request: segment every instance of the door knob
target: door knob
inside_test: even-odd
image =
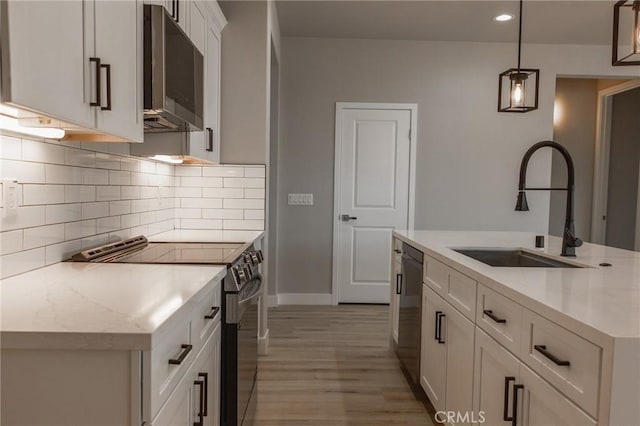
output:
[[[341,219],[343,222],[347,222],[351,220],[357,220],[357,217],[354,217],[347,214],[343,214],[341,215]]]

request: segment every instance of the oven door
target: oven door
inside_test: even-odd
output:
[[[237,409],[238,417],[237,424],[244,426],[252,426],[255,413],[256,399],[256,395],[255,386],[257,374],[257,357],[258,315],[258,301],[262,291],[262,280],[259,278],[252,281],[252,286],[254,288],[250,296],[240,301],[238,307],[241,314],[237,327],[238,337],[238,392]]]

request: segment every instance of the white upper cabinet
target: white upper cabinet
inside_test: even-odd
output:
[[[95,32],[96,56],[101,60],[100,83],[102,84],[100,106],[97,110],[97,127],[106,133],[141,142],[143,138],[142,95],[142,16],[143,11],[141,2],[133,1],[106,1],[100,0],[95,2],[96,13]]]
[[[206,28],[207,24],[205,6],[203,3],[195,2],[191,4],[189,9],[190,13],[190,18],[189,20],[190,24],[189,35],[193,43],[202,54],[205,55],[205,50]]]
[[[3,52],[2,73],[2,101],[11,103],[57,119],[88,127],[95,126],[95,110],[90,105],[90,89],[93,85],[93,75],[90,71],[89,57],[93,55],[93,44],[87,32],[90,43],[85,43],[85,25],[92,28],[91,15],[82,1],[52,1],[46,2],[10,1],[1,3],[0,7],[6,8],[8,25],[8,37],[2,34],[2,49],[9,49]]]
[[[2,48],[9,51],[3,52],[2,75],[2,101],[63,122],[59,125],[80,140],[143,142],[142,107],[142,25],[141,4],[136,1],[105,1],[101,0],[49,1],[36,2],[12,0],[1,4],[7,10],[8,26],[8,37],[3,37]]]

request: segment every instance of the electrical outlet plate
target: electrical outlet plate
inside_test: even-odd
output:
[[[288,193],[288,205],[313,205],[313,194],[292,193]]]
[[[18,181],[11,179],[2,179],[2,189],[3,195],[2,199],[3,203],[3,217],[11,217],[17,215],[18,199]]]

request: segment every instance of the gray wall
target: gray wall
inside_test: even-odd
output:
[[[576,235],[586,241],[590,241],[592,206],[596,119],[597,111],[598,79],[573,79],[559,78],[556,83],[556,100],[561,112],[558,120],[554,127],[554,140],[565,146],[571,154],[574,162],[576,183],[575,192],[575,227]],[[556,191],[551,193],[551,199],[549,223],[549,233],[553,235],[562,236],[563,230],[566,205],[566,192]],[[552,187],[565,187],[567,182],[567,170],[564,160],[560,154],[554,151],[552,162]]]
[[[228,22],[222,33],[221,110],[221,163],[234,164],[265,164],[267,160],[266,138],[267,126],[267,72],[269,65],[267,61],[268,34],[267,29],[267,2],[259,1],[220,1],[220,5]]]
[[[614,95],[613,100],[608,194],[606,238],[606,245],[633,250],[635,245],[636,217],[637,211],[638,177],[640,161],[640,121],[639,117],[640,105],[640,88]]]
[[[513,44],[302,38],[283,38],[281,101],[281,139],[279,165],[279,222],[278,237],[279,293],[331,293],[335,102],[414,102],[418,104],[417,182],[415,227],[432,229],[525,230],[545,233],[548,229],[549,194],[541,192],[529,195],[531,212],[514,212],[519,162],[529,145],[553,135],[552,117],[556,75],[607,75],[612,72],[631,73],[638,70],[613,70],[608,61],[610,53],[606,46],[524,46],[525,64],[541,68],[540,110],[524,114],[500,114],[496,112],[498,74],[514,65],[516,48]],[[549,185],[551,170],[551,153],[540,152],[531,162],[529,184]],[[286,206],[287,192],[314,193],[314,207]]]

